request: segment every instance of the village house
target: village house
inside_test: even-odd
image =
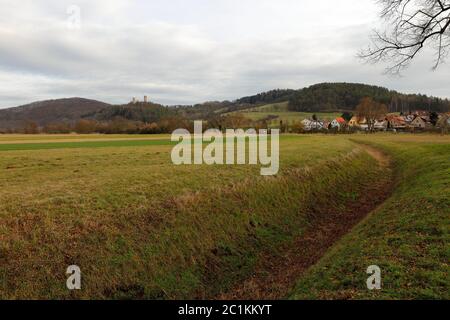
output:
[[[358,128],[362,130],[368,130],[368,126],[366,118],[362,118],[355,116],[349,121],[348,125],[351,127],[355,127]]]
[[[376,120],[375,119],[374,128],[375,130],[380,131],[386,131],[388,127],[388,122],[386,118],[380,118]]]
[[[384,131],[391,130],[395,131],[416,130],[424,130],[433,127],[428,113],[416,111],[407,115],[389,114],[385,116],[382,116],[375,120],[374,125],[374,131]],[[305,119],[301,122],[305,131],[336,130],[341,130],[345,127],[349,127],[361,131],[368,131],[369,127],[366,118],[363,117],[353,116],[349,122],[347,123],[343,117],[338,117],[330,122],[321,120]],[[439,114],[439,120],[435,127],[444,128],[450,128],[450,113]]]
[[[405,130],[407,125],[406,122],[405,118],[402,116],[393,115],[389,115],[387,118],[388,124],[388,129],[397,130]]]
[[[420,116],[416,116],[412,122],[410,124],[411,127],[415,129],[424,129],[428,126],[427,125],[426,119]]]
[[[409,115],[405,115],[404,118],[407,125],[410,125],[415,118],[416,118],[416,115],[412,114],[407,114]]]
[[[305,131],[310,131],[311,129],[311,125],[312,121],[308,119],[303,119],[305,120],[301,120],[303,121],[301,122]]]
[[[412,113],[414,116],[427,117],[429,116],[429,112],[427,111],[421,110],[417,110]]]
[[[324,128],[324,124],[323,121],[317,120],[304,119],[302,122],[303,126],[305,131],[317,130],[321,130]]]
[[[345,128],[346,123],[345,119],[341,117],[338,117],[331,122],[328,127],[330,129],[334,129],[341,130],[344,126]]]
[[[450,113],[448,114],[444,114],[440,115],[439,119],[436,125],[437,127],[442,128],[450,128]]]
[[[350,120],[348,124],[350,127],[354,127],[358,126],[359,122],[359,117],[355,116],[353,116]]]

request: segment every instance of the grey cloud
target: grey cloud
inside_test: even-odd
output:
[[[81,30],[72,31],[67,29],[64,21],[65,7],[69,2],[41,1],[41,5],[24,0],[24,4],[14,4],[13,8],[0,12],[0,79],[5,84],[0,89],[0,108],[42,99],[78,96],[98,99],[113,103],[125,103],[132,97],[147,94],[154,100],[166,104],[185,104],[211,100],[232,99],[274,88],[297,88],[325,81],[362,82],[381,85],[408,92],[420,92],[450,97],[450,92],[446,82],[450,75],[447,64],[437,72],[429,72],[431,57],[425,52],[403,78],[384,77],[382,66],[362,65],[355,57],[358,50],[367,43],[372,20],[363,23],[359,16],[352,24],[349,15],[343,24],[339,19],[330,22],[328,17],[320,21],[331,23],[320,28],[308,27],[308,16],[297,22],[304,27],[296,29],[296,13],[289,13],[279,30],[262,35],[254,25],[271,17],[265,16],[253,16],[247,11],[245,22],[229,21],[234,37],[219,35],[209,29],[214,25],[213,16],[203,21],[200,2],[193,1],[192,8],[201,12],[184,23],[173,22],[182,13],[166,11],[165,15],[174,18],[163,21],[154,18],[134,21],[135,11],[149,9],[143,1],[132,2],[117,0],[92,2],[82,1],[80,5],[85,13]],[[29,8],[20,14],[21,23],[12,21],[20,8]],[[165,6],[162,1],[152,1],[152,8]],[[298,2],[283,0],[280,5],[293,6]],[[238,36],[239,26],[246,29],[242,32],[246,36]],[[352,5],[351,0],[345,0],[342,5]],[[270,27],[277,28],[277,24],[270,20]],[[312,7],[315,2],[307,0],[307,4]],[[258,14],[271,14],[269,9]],[[222,17],[223,30],[227,27]]]

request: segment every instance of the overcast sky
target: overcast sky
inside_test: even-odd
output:
[[[374,0],[140,0],[99,0],[93,1],[37,0],[0,0],[0,108],[10,107],[38,100],[76,96],[97,99],[111,103],[123,103],[146,94],[154,101],[165,104],[189,104],[212,100],[233,99],[276,88],[299,88],[320,82],[360,82],[379,85],[405,92],[419,92],[450,98],[450,68],[448,64],[442,65],[438,71],[431,72],[432,56],[426,52],[420,55],[414,65],[399,78],[383,75],[383,65],[363,65],[356,57],[358,50],[368,45],[371,30],[379,24],[378,14],[379,8]],[[76,20],[79,7],[81,20]]]

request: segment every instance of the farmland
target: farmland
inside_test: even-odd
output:
[[[419,297],[442,298],[448,293],[448,254],[445,250],[448,238],[450,140],[449,136],[380,134],[339,136],[327,135],[285,135],[281,137],[280,156],[280,174],[276,177],[261,177],[258,166],[174,166],[169,158],[172,144],[167,135],[140,136],[114,135],[0,135],[0,293],[1,298],[42,298],[157,299],[235,297],[249,297],[238,283],[249,283],[252,274],[264,274],[263,260],[280,260],[285,249],[319,226],[329,227],[320,223],[329,212],[343,225],[342,236],[320,247],[324,254],[309,260],[303,270],[294,270],[272,298],[362,298],[366,297],[409,298]],[[386,289],[375,294],[364,290],[367,265],[379,264],[387,274],[384,283]],[[69,292],[65,286],[67,265],[79,265],[83,273],[83,290]],[[392,161],[384,166],[367,148],[379,150]],[[261,278],[261,287],[281,284]],[[292,253],[293,261],[300,258],[297,250]],[[281,271],[274,267],[273,274]]]
[[[288,102],[284,102],[280,103],[276,103],[265,105],[236,112],[232,112],[241,114],[245,117],[253,121],[264,120],[262,119],[272,118],[269,122],[269,127],[278,127],[281,121],[286,124],[291,124],[302,120],[311,118],[314,114],[320,118],[324,120],[331,121],[337,117],[341,116],[343,112],[320,112],[316,113],[306,112],[293,112],[288,110]]]
[[[391,197],[373,212],[324,256],[298,283],[290,298],[297,299],[449,299],[450,286],[449,268],[450,218],[450,146],[449,139],[405,136],[393,138],[388,136],[380,136],[372,141],[358,140],[373,145],[389,154],[394,161],[395,175],[395,188]],[[368,291],[364,283],[365,275],[354,271],[372,264],[380,266],[384,274],[382,291]]]

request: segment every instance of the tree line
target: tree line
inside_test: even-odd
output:
[[[154,122],[146,122],[129,120],[121,117],[117,117],[108,121],[99,121],[91,119],[81,119],[73,123],[65,122],[58,122],[47,124],[43,126],[39,126],[36,122],[29,120],[24,122],[22,126],[12,129],[3,129],[0,133],[12,133],[35,134],[41,133],[52,134],[66,134],[70,133],[87,134],[95,133],[110,134],[153,134],[170,133],[179,128],[184,128],[189,130],[193,127],[192,123],[193,122],[177,116],[166,117]]]

